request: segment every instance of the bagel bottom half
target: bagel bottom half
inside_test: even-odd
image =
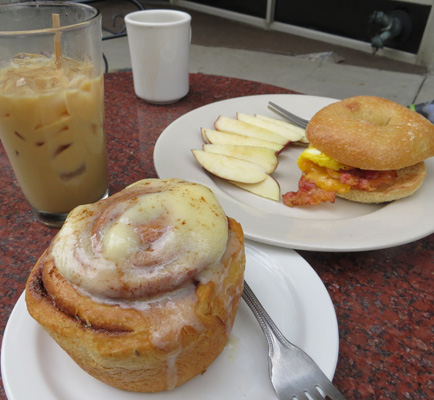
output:
[[[426,166],[424,162],[421,162],[414,165],[397,170],[397,178],[388,184],[382,186],[376,190],[371,192],[362,190],[352,189],[350,191],[343,193],[336,193],[336,196],[352,201],[364,203],[380,203],[394,201],[412,195],[422,184],[426,175]]]

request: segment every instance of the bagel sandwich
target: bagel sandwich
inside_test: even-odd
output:
[[[289,192],[283,195],[283,201],[287,206],[313,205],[325,202],[334,202],[336,196],[360,203],[379,203],[388,202],[409,196],[421,186],[426,176],[426,167],[424,161],[428,158],[434,156],[434,125],[421,115],[401,105],[383,98],[372,96],[358,96],[345,99],[327,106],[316,113],[310,121],[306,129],[306,136],[310,145],[299,157],[297,163],[302,172],[297,192]]]

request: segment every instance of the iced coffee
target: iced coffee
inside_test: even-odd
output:
[[[62,56],[59,66],[53,56],[21,53],[17,55],[9,64],[0,70],[0,136],[16,176],[30,205],[39,212],[57,214],[67,213],[77,205],[96,201],[103,197],[107,189],[106,147],[104,129],[104,118],[103,79],[102,74],[95,76],[93,64]]]

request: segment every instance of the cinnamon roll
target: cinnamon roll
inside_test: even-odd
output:
[[[222,351],[228,340],[241,297],[245,262],[244,239],[241,226],[226,215],[211,190],[202,185],[174,179],[165,180],[145,179],[104,200],[75,208],[69,215],[64,225],[32,270],[26,285],[26,301],[29,312],[82,369],[101,381],[120,389],[141,392],[155,392],[173,389],[206,370]]]

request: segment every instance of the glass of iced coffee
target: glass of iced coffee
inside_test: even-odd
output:
[[[95,8],[85,4],[61,2],[36,2],[0,4],[0,137],[21,188],[34,213],[40,221],[51,226],[60,226],[69,212],[78,205],[96,201],[108,195],[106,144],[104,128],[104,102],[101,16]]]

